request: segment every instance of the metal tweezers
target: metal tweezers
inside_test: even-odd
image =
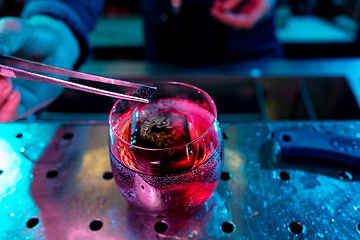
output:
[[[122,80],[103,77],[60,68],[39,63],[19,58],[2,55],[0,53],[0,75],[12,78],[16,78],[52,84],[64,87],[96,94],[117,98],[141,102],[144,103],[150,103],[149,99],[142,98],[138,97],[104,90],[60,79],[53,77],[43,75],[40,73],[60,75],[68,77],[81,79],[104,83],[134,88],[138,88],[143,87],[156,90],[156,87]]]

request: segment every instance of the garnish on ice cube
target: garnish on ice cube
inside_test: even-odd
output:
[[[132,94],[136,97],[147,99],[148,99],[150,103],[151,102],[154,94],[154,89],[148,88],[143,86],[139,88]]]

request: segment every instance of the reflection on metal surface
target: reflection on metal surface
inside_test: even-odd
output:
[[[251,123],[223,124],[223,131],[228,133],[228,138],[225,142],[225,161],[223,177],[212,197],[194,214],[174,219],[161,216],[151,216],[132,208],[119,192],[112,177],[108,152],[108,125],[38,123],[16,123],[0,125],[0,210],[2,214],[0,221],[0,239],[250,239],[360,239],[359,227],[360,195],[359,190],[360,170],[335,163],[316,160],[301,159],[290,161],[280,160],[275,157],[271,133],[278,129],[300,129],[323,132],[328,131],[352,137],[360,137],[360,122],[277,122],[269,123],[259,122]],[[39,156],[31,162],[18,150],[24,146],[35,145],[40,141],[45,143],[45,149],[37,149]]]

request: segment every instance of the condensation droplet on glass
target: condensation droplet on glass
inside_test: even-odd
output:
[[[25,152],[25,148],[23,147],[21,148],[20,149],[21,154],[22,153]]]
[[[9,216],[12,217],[14,216],[14,213],[10,213]]]
[[[354,124],[350,124],[349,127],[351,129],[353,129],[355,127]]]
[[[360,133],[357,133],[356,137],[357,136],[359,139],[360,137]]]
[[[359,211],[358,210],[357,206],[353,206],[353,208],[355,211]]]
[[[194,238],[198,235],[197,231],[193,230],[189,233],[189,238]]]
[[[31,180],[33,178],[33,174],[29,174],[28,176]]]
[[[334,223],[336,221],[333,219],[331,219],[331,222]]]

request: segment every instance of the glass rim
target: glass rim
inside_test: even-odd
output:
[[[203,94],[210,100],[211,106],[213,106],[214,110],[213,118],[211,122],[211,123],[207,129],[202,135],[195,139],[187,143],[177,146],[169,148],[162,148],[158,149],[148,148],[137,146],[130,143],[121,138],[115,131],[114,133],[112,126],[111,121],[114,111],[113,111],[118,104],[122,99],[118,99],[115,103],[111,109],[111,111],[109,117],[109,121],[110,131],[122,142],[130,147],[142,150],[151,151],[168,151],[185,147],[190,145],[204,138],[214,126],[215,123],[217,119],[217,109],[214,101],[210,96],[210,95],[203,90],[197,87],[190,84],[178,82],[157,82],[155,83],[151,83],[147,85],[151,85],[168,84],[176,85],[180,85],[194,89],[199,91]]]

